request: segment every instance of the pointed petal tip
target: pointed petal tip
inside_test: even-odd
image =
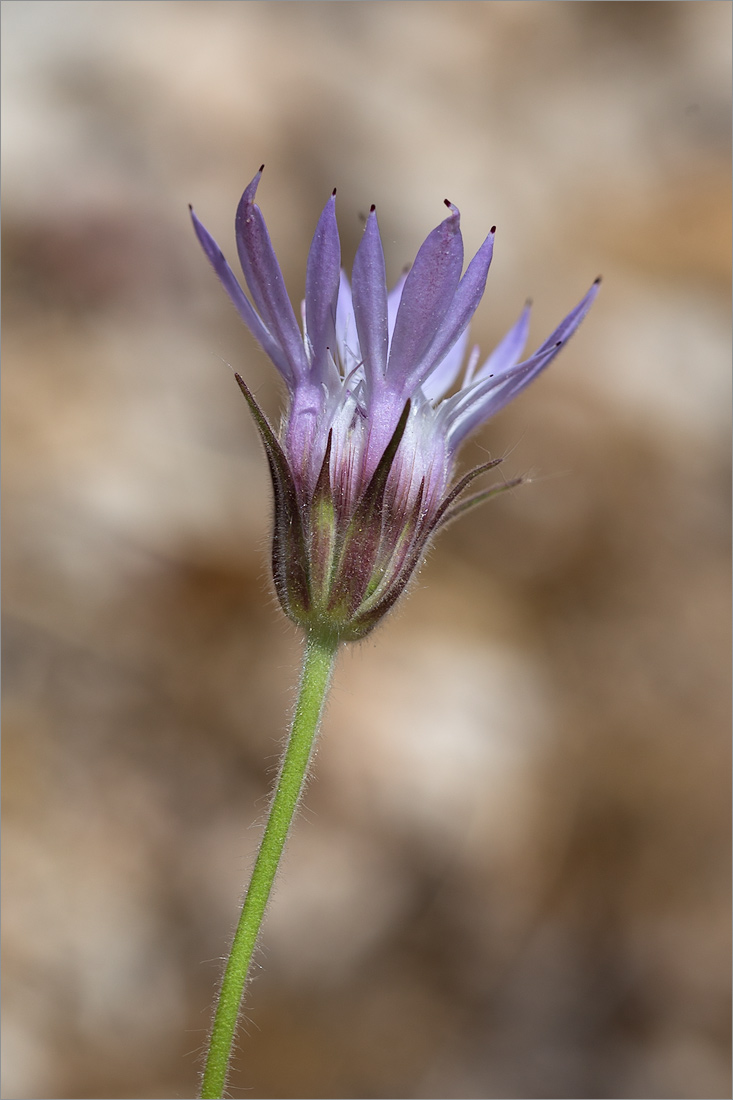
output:
[[[449,221],[460,223],[460,212],[457,206],[448,199],[444,199],[444,205],[449,209],[450,213]]]
[[[239,209],[247,205],[253,205],[256,193],[264,168],[264,164],[262,164],[255,175],[244,191],[241,199]]]
[[[490,230],[490,231],[489,235],[493,235],[496,233],[497,227],[496,225],[493,225]]]
[[[196,236],[212,263],[216,252],[221,253],[221,250],[199,219],[194,210],[192,204],[188,204],[189,213]]]
[[[602,276],[598,275],[595,280],[594,280],[593,286],[598,286],[601,284],[602,280]]]
[[[211,263],[216,267],[220,260],[224,260],[223,254],[221,249],[215,240],[194,212],[193,207],[189,204],[189,211],[195,233],[199,241]]]

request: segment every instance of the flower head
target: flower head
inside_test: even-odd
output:
[[[346,641],[364,637],[395,602],[424,556],[430,537],[456,515],[517,481],[497,485],[467,498],[462,495],[474,478],[497,465],[499,460],[485,463],[451,485],[457,451],[465,438],[521,392],[552,360],[580,324],[596,296],[599,280],[532,356],[521,359],[528,333],[529,306],[482,365],[477,347],[470,353],[459,387],[452,396],[466,357],[469,323],[483,295],[493,249],[495,226],[464,271],[459,209],[446,200],[449,215],[428,235],[408,273],[388,293],[383,252],[374,206],[370,211],[349,282],[342,269],[333,193],[319,219],[308,256],[300,331],[256,196],[262,168],[242,195],[235,219],[236,242],[250,301],[213,238],[191,211],[196,235],[236,309],[286,382],[289,400],[281,432],[275,432],[241,377],[236,376],[258,426],[268,458],[274,491],[273,575],[282,609],[297,623]]]

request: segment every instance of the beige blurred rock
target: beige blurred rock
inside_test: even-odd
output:
[[[13,1097],[194,1095],[214,987],[251,863],[296,684],[300,641],[277,612],[268,577],[269,486],[258,440],[231,374],[241,370],[276,420],[281,399],[273,370],[228,305],[189,231],[189,201],[234,259],[233,215],[242,187],[265,160],[260,199],[294,301],[303,293],[307,247],[323,202],[336,184],[344,260],[349,266],[369,204],[378,205],[390,276],[394,279],[439,218],[445,196],[460,206],[468,254],[497,223],[496,258],[472,334],[488,352],[532,296],[532,342],[539,343],[600,272],[605,284],[592,314],[549,373],[466,447],[465,463],[503,454],[507,476],[528,472],[532,481],[446,531],[402,606],[370,639],[342,655],[310,787],[266,928],[232,1084],[254,1096],[657,1096],[729,1096],[729,791],[730,5],[718,3],[282,2],[8,0],[3,5],[4,525],[4,1093]]]

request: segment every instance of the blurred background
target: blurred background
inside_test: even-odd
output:
[[[194,1097],[216,981],[251,865],[297,678],[301,641],[276,608],[268,582],[270,491],[265,461],[231,369],[240,370],[274,418],[283,402],[274,371],[235,314],[199,249],[188,222],[189,201],[234,262],[233,216],[241,191],[264,160],[260,199],[294,302],[303,295],[306,251],[320,210],[336,184],[344,260],[349,268],[368,206],[376,202],[392,280],[452,202],[460,206],[468,255],[497,223],[495,260],[472,333],[487,352],[532,296],[536,347],[602,272],[605,286],[585,325],[545,376],[465,447],[464,466],[503,454],[506,473],[535,479],[452,526],[439,540],[406,601],[371,638],[342,654],[306,805],[293,833],[250,986],[231,1094],[258,1097],[729,1097],[729,799],[730,4],[726,2],[88,2],[5,0],[3,18],[4,496],[4,1097]]]

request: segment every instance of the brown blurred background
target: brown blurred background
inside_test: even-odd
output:
[[[5,0],[3,13],[4,383],[4,1097],[193,1097],[215,984],[256,845],[297,675],[301,641],[276,610],[267,579],[269,488],[264,458],[229,366],[244,373],[274,417],[281,401],[274,371],[235,315],[194,241],[185,205],[190,201],[234,262],[233,215],[241,190],[264,160],[260,198],[294,301],[303,293],[307,243],[335,184],[345,261],[350,266],[365,210],[376,201],[392,279],[439,220],[446,195],[461,208],[468,253],[498,224],[494,266],[472,332],[488,352],[530,294],[536,302],[531,341],[537,346],[601,271],[605,287],[585,325],[547,374],[465,448],[465,463],[505,453],[507,474],[532,473],[535,482],[468,516],[440,539],[406,602],[372,638],[342,655],[307,803],[293,835],[249,993],[232,1094],[256,1097],[729,1097],[729,688],[730,4],[726,2],[85,2]]]

